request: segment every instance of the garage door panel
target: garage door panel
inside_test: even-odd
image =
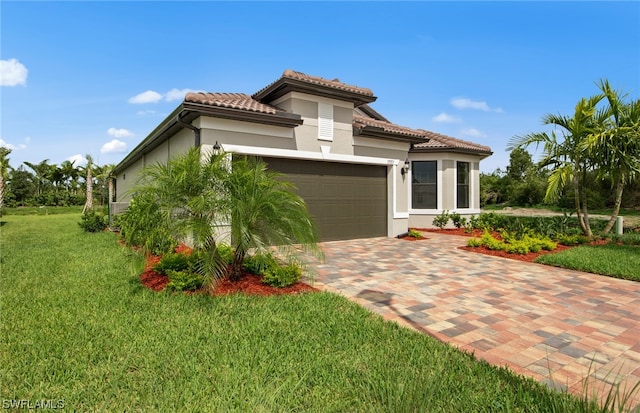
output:
[[[332,240],[386,236],[387,205],[386,167],[378,166],[272,158],[264,158],[270,169],[278,171],[286,175],[286,179],[296,186],[298,194],[304,199],[311,214],[315,220],[322,240]]]

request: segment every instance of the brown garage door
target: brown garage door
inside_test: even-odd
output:
[[[324,241],[387,236],[387,199],[386,166],[378,166],[272,158],[264,158],[270,168],[285,174],[287,180],[296,185],[299,194],[305,201],[316,222],[320,235],[320,239]]]

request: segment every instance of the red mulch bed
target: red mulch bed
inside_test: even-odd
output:
[[[242,278],[238,281],[233,282],[227,279],[219,283],[213,292],[206,287],[195,293],[202,293],[214,295],[223,295],[237,293],[266,296],[288,294],[295,294],[307,292],[315,292],[319,290],[305,283],[299,282],[288,287],[280,288],[273,287],[263,283],[260,276],[248,273],[245,273]],[[145,270],[140,276],[141,283],[146,287],[154,291],[162,291],[169,282],[168,277],[154,271],[153,267],[160,261],[161,257],[157,256],[147,256]],[[191,248],[181,245],[175,249],[175,253],[184,253],[188,255],[191,253]]]
[[[573,246],[558,245],[556,249],[552,251],[543,250],[536,253],[531,252],[527,254],[519,254],[509,253],[502,251],[491,250],[484,246],[476,247],[462,246],[457,248],[467,251],[505,258],[528,262],[532,262],[541,255],[551,254],[563,251],[575,247]],[[462,228],[448,228],[444,229],[424,228],[415,228],[420,231],[438,233],[448,235],[454,235],[470,237],[481,237],[485,231],[479,230],[474,230],[471,232],[467,232]],[[591,242],[590,245],[598,245],[605,244],[609,241],[603,240]],[[495,238],[500,239],[499,233],[494,233],[492,234]]]

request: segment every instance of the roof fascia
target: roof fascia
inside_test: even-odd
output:
[[[285,78],[281,78],[270,86],[251,96],[255,99],[262,102],[270,102],[290,92],[294,91],[330,98],[352,102],[355,107],[368,103],[374,102],[377,97],[349,91],[311,83],[297,79]]]

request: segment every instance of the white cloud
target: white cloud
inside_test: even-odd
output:
[[[26,81],[28,73],[28,69],[21,63],[17,59],[13,58],[8,60],[0,60],[0,86],[9,86],[26,85]]]
[[[109,128],[107,132],[110,136],[117,138],[127,138],[132,137],[135,135],[129,131],[125,129],[123,129]]]
[[[463,129],[461,132],[462,135],[472,137],[479,138],[483,138],[487,136],[485,133],[477,129],[473,128],[469,128],[467,129]]]
[[[491,111],[501,113],[504,111],[500,108],[492,108],[484,101],[476,101],[466,98],[453,98],[450,102],[452,106],[458,109],[470,109],[481,110],[487,112]]]
[[[136,112],[136,114],[142,116],[151,115],[156,113],[156,111],[152,110],[143,110],[145,111],[140,111]]]
[[[167,92],[165,96],[165,100],[168,101],[183,100],[186,94],[192,92],[198,92],[198,91],[190,89],[180,89],[174,88]]]
[[[433,122],[442,123],[454,123],[459,122],[462,120],[460,118],[446,114],[446,113],[443,112],[433,117],[432,120]]]
[[[132,97],[127,101],[130,103],[137,104],[152,103],[156,103],[164,97],[159,93],[153,90],[149,90]]]
[[[30,141],[30,137],[29,139],[28,137],[24,139],[25,143],[15,145],[5,141],[2,139],[0,139],[0,147],[4,147],[13,151],[15,150],[19,150],[26,149],[27,145]]]
[[[86,165],[86,157],[80,154],[75,154],[65,159],[71,162],[74,162],[74,167],[82,166]]]
[[[101,153],[123,153],[127,151],[127,144],[117,139],[114,139],[109,142],[105,143],[101,148]]]

